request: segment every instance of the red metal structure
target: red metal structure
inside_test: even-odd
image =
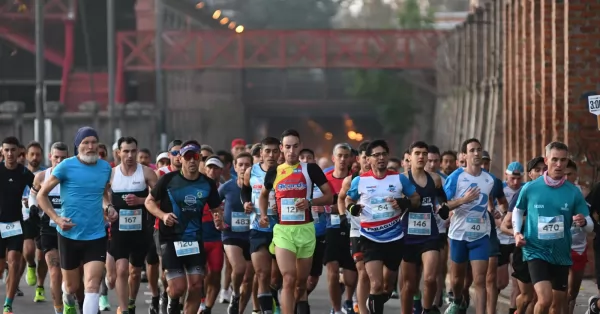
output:
[[[325,68],[434,69],[435,52],[440,32],[433,30],[296,30],[289,31],[277,30],[247,30],[240,34],[230,30],[208,30],[204,31],[170,31],[163,33],[161,45],[165,54],[160,67],[165,70],[268,68]],[[135,32],[120,32],[117,36],[117,102],[125,102],[125,84],[124,73],[128,71],[154,71],[156,66],[154,53],[155,41],[155,31],[139,31]],[[82,80],[72,70],[74,54],[74,38],[75,0],[47,0],[45,7],[46,22],[64,22],[64,52],[58,52],[46,47],[46,59],[53,63],[62,65],[62,83],[60,101],[66,104],[69,91],[69,84]],[[19,20],[33,23],[34,0],[0,0],[0,38],[10,41],[24,49],[34,52],[33,39],[16,33],[10,22]]]

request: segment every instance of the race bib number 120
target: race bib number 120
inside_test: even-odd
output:
[[[198,254],[200,253],[198,241],[176,241],[175,243],[174,241],[174,246],[176,254],[178,257]]]

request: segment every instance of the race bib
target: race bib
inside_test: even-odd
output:
[[[561,214],[561,216],[552,217],[548,217],[538,216],[538,239],[543,240],[549,240],[562,239],[564,236],[564,218]]]
[[[15,222],[7,223],[0,223],[0,237],[4,239],[22,234],[22,228],[19,220]]]
[[[129,210],[125,209],[119,209],[119,231],[137,231],[142,230],[142,209]]]
[[[465,236],[469,238],[479,238],[484,236],[487,232],[487,228],[486,223],[484,218],[474,218],[470,217],[466,219],[466,225]]]
[[[340,219],[339,215],[336,215],[333,214],[331,215],[330,216],[331,225],[334,226],[341,224],[340,223]]]
[[[297,210],[295,203],[296,199],[294,198],[281,198],[281,221],[305,221],[306,217],[305,216],[305,212]]]
[[[427,213],[409,213],[408,226],[408,234],[415,235],[431,235],[431,214]]]
[[[370,206],[372,214],[372,219],[377,220],[381,220],[393,217],[395,213],[395,211],[390,203],[383,198],[371,198],[370,202]]]
[[[241,212],[232,212],[231,225],[231,230],[234,232],[244,232],[249,231],[250,227],[250,217],[248,214]]]
[[[192,255],[199,254],[200,252],[199,245],[198,241],[174,241],[174,246],[177,257]]]

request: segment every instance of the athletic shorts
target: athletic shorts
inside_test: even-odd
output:
[[[238,238],[228,238],[223,240],[223,246],[227,245],[231,245],[236,246],[242,249],[242,253],[246,261],[251,261],[250,249],[250,245],[249,240],[246,240]]]
[[[513,254],[512,264],[511,265],[513,269],[512,277],[513,277],[523,283],[527,284],[531,283],[531,278],[529,272],[528,263],[523,260],[523,255],[521,247],[515,247]]]
[[[164,242],[160,244],[161,257],[162,261],[162,267],[165,271],[165,276],[167,281],[187,275],[204,275],[206,262],[205,251],[201,250],[199,254],[188,255],[184,256],[177,256],[173,241],[168,242]],[[201,241],[198,245],[202,245]]]
[[[213,241],[211,242],[204,242],[204,249],[206,260],[207,269],[211,272],[221,272],[224,262],[223,241]]]
[[[422,265],[422,254],[429,251],[440,251],[439,241],[437,239],[433,239],[422,243],[414,244],[410,244],[404,243],[403,254],[403,261],[409,263],[413,264]]]
[[[325,240],[326,238],[326,248],[322,262],[325,265],[330,262],[338,262],[340,268],[348,270],[357,271],[351,254],[350,243],[350,237],[346,234],[342,234],[340,228],[330,228],[326,230]]]
[[[490,256],[490,239],[487,235],[475,241],[458,240],[450,239],[450,257],[452,261],[459,264],[464,263],[468,261],[483,260],[487,261]]]
[[[514,250],[515,250],[516,246],[515,244],[500,244],[500,254],[498,258],[498,266],[501,266],[506,265],[510,263],[510,255],[513,254]]]
[[[306,224],[296,225],[287,225],[275,224],[273,232],[273,242],[274,246],[291,251],[295,254],[297,258],[308,258],[312,257],[316,246],[315,225],[311,222]]]
[[[39,242],[39,246],[38,248],[45,254],[52,250],[57,250],[58,248],[58,233],[54,234],[41,234],[37,241],[36,242],[36,247],[38,242]]]
[[[24,240],[32,240],[40,236],[40,229],[39,224],[29,220],[26,220],[21,222]]]
[[[156,250],[157,256],[158,254],[159,259],[162,259],[162,255],[161,244],[159,237],[159,230],[155,229],[154,228],[153,235],[153,240]]]
[[[23,234],[19,234],[11,237],[4,238],[0,238],[0,259],[2,259],[6,258],[6,255],[8,251],[15,251],[21,253],[22,253],[23,249],[23,244],[24,238]]]
[[[268,232],[260,231],[252,229],[249,234],[250,250],[250,254],[252,254],[259,251],[261,247],[265,247],[269,252],[269,246],[271,245],[273,238],[273,232]]]
[[[447,248],[448,244],[448,237],[447,233],[439,233],[439,246],[440,250]]]
[[[364,257],[361,240],[361,239],[360,235],[359,237],[351,237],[350,239],[351,245],[351,249],[352,257],[355,263],[358,262],[363,261]]]
[[[130,264],[134,267],[138,268],[144,266],[145,257],[150,247],[151,238],[150,231],[146,230],[134,231],[122,231],[115,229],[119,226],[114,224],[115,228],[111,232],[111,239],[108,252],[114,257],[115,261],[122,259],[128,259]]]
[[[574,271],[581,271],[585,270],[586,265],[588,261],[587,256],[587,246],[583,253],[580,254],[572,250],[571,251],[571,256],[573,263],[574,264],[570,268]]]
[[[146,263],[149,265],[155,265],[159,263],[159,257],[157,253],[156,244],[154,240],[154,236],[150,237],[152,238],[150,242],[150,246],[147,251],[146,258]]]
[[[375,242],[363,236],[361,236],[360,240],[363,251],[363,259],[365,264],[371,261],[379,261],[383,262],[384,266],[390,270],[396,272],[398,272],[400,264],[402,260],[404,251],[403,246],[403,239],[384,243]]]
[[[558,291],[566,291],[568,284],[568,278],[570,266],[566,265],[555,265],[540,259],[534,259],[527,262],[529,271],[531,276],[531,280],[534,285],[539,282],[545,281],[549,281],[552,285],[552,289]]]
[[[315,277],[319,277],[322,275],[323,267],[323,263],[325,251],[327,246],[326,243],[326,239],[325,235],[316,237],[316,244],[315,249],[313,254],[313,258],[310,272],[310,276]]]
[[[67,270],[73,270],[89,262],[98,261],[105,263],[106,259],[106,247],[107,237],[105,236],[101,238],[92,240],[74,240],[58,234],[58,247],[60,258],[60,264],[62,269]]]

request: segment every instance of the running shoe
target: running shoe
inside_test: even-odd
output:
[[[65,304],[63,304],[63,314],[77,314],[77,307],[75,305],[71,306],[69,306]]]
[[[592,314],[596,312],[593,312],[598,310],[597,305],[597,304],[600,299],[600,297],[598,296],[593,296],[588,299],[588,310],[584,313],[587,314]]]
[[[30,286],[35,286],[37,282],[36,269],[36,267],[32,267],[28,266],[27,268],[26,279],[26,283]]]
[[[102,296],[101,294],[99,301],[99,309],[102,311],[110,311],[111,309],[110,303],[107,296]]]
[[[231,298],[231,290],[229,289],[222,289],[219,295],[219,303],[223,304],[225,303],[229,303]]]
[[[19,289],[21,288],[17,287],[16,292],[16,296],[24,296],[24,293]]]
[[[34,301],[35,302],[41,302],[46,301],[45,296],[45,291],[44,287],[37,287],[35,292]]]
[[[13,314],[12,306],[6,305],[5,305],[3,309],[3,314]]]

